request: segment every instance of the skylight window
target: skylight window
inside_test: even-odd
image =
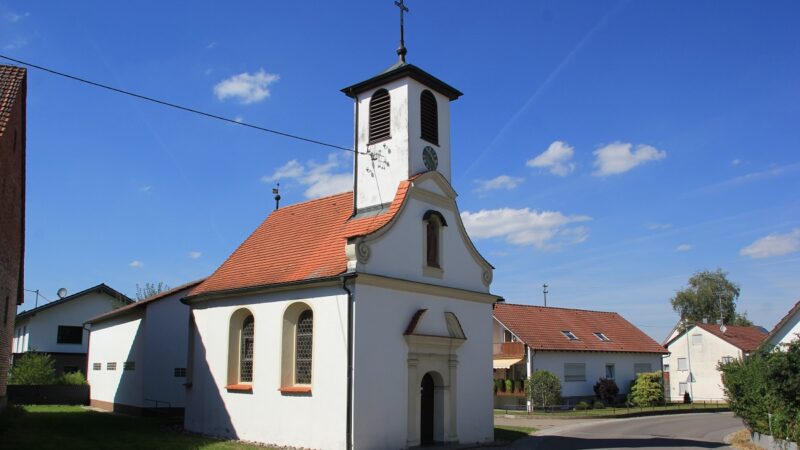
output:
[[[578,340],[578,337],[568,330],[562,330],[562,332],[566,338],[567,337],[570,341],[577,340]]]
[[[601,341],[606,342],[610,342],[611,340],[605,335],[601,332],[594,332],[593,334]]]

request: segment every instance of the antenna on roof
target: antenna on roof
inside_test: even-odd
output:
[[[280,183],[278,182],[276,187],[272,189],[272,193],[274,194],[275,204],[275,210],[279,209],[279,204],[281,197],[279,193],[279,189]]]
[[[547,289],[549,284],[545,283],[543,285],[544,307],[545,306],[546,308],[547,304],[547,295],[549,291]]]
[[[62,287],[63,288],[58,289],[57,294],[57,296],[61,299],[62,299],[67,296],[67,289]]]

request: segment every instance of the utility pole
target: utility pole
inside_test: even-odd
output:
[[[543,283],[543,290],[544,302],[544,306],[547,307],[547,295],[549,291],[547,290],[548,286],[549,285],[545,283],[544,285]]]

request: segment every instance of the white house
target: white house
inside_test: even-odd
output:
[[[800,339],[800,301],[798,301],[780,321],[776,325],[769,333],[763,343],[771,348],[781,349],[781,345]]]
[[[158,294],[151,297],[87,320],[87,325],[90,330],[87,379],[90,385],[90,404],[101,409],[138,415],[145,410],[154,408],[181,411],[184,407],[189,321],[189,307],[179,301],[203,280],[199,280]]]
[[[745,358],[761,344],[766,335],[765,330],[755,326],[722,326],[714,324],[697,323],[693,325],[689,325],[685,331],[680,331],[665,344],[670,354],[663,358],[663,365],[665,384],[669,385],[668,396],[671,401],[678,402],[683,401],[684,395],[687,391],[693,401],[725,401],[720,371],[717,368],[719,363],[728,361],[734,358]]]
[[[491,377],[491,310],[497,298],[489,292],[493,268],[476,250],[464,229],[451,183],[449,107],[462,93],[417,67],[401,61],[378,75],[342,90],[355,101],[356,143],[354,191],[281,208],[272,213],[210,277],[193,289],[184,301],[191,305],[192,323],[185,428],[198,432],[281,445],[329,449],[393,449],[433,442],[472,443],[493,440],[492,394],[487,385]]]
[[[86,360],[89,332],[84,327],[84,322],[90,318],[132,303],[134,301],[103,283],[85,290],[20,313],[16,317],[13,345],[12,349],[15,360],[28,351],[46,352],[54,358],[57,374],[79,371],[86,373]]]
[[[656,371],[660,369],[662,356],[667,350],[617,313],[563,308],[501,303],[495,305],[493,334],[495,379],[525,380],[538,370],[546,370],[557,376],[561,382],[563,398],[570,403],[596,396],[593,388],[600,378],[614,379],[622,394],[627,393],[630,384],[639,373]],[[524,391],[513,389],[517,392],[496,392],[495,397],[495,407],[525,405]]]

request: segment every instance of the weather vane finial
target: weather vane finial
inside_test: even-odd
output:
[[[410,10],[404,5],[404,0],[400,0],[394,2],[400,11],[400,45],[398,49],[397,48],[397,53],[401,62],[406,63],[406,58],[407,50],[404,44],[404,13]]]

